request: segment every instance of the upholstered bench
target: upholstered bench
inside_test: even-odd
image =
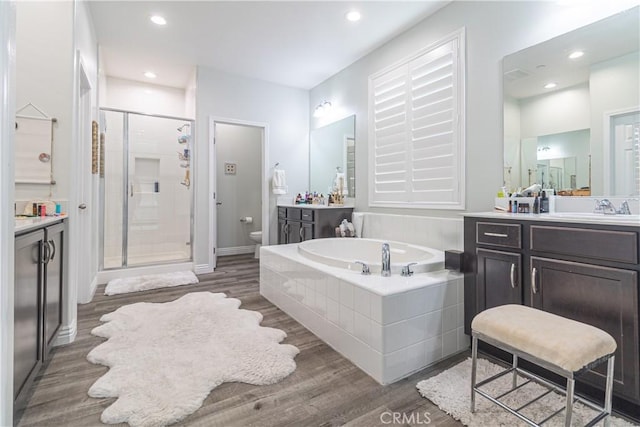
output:
[[[503,305],[486,310],[476,315],[471,324],[472,334],[471,411],[475,413],[475,397],[477,393],[515,415],[529,425],[537,426],[542,424],[566,409],[565,426],[570,426],[574,400],[582,403],[598,411],[598,415],[587,425],[591,426],[604,419],[604,425],[608,426],[611,407],[616,342],[609,334],[595,327],[526,306],[518,305]],[[476,384],[476,368],[478,339],[513,354],[512,367]],[[589,401],[574,396],[575,377],[606,361],[608,362],[604,406],[600,407]],[[566,406],[543,420],[536,422],[523,415],[520,410],[553,391],[556,391],[566,395]],[[525,385],[530,380],[547,387],[548,392],[515,409],[498,400]],[[566,390],[518,367],[518,358],[522,358],[567,378]],[[478,388],[508,373],[513,373],[512,389],[494,398]],[[517,386],[517,378],[518,372],[526,378],[527,382]]]

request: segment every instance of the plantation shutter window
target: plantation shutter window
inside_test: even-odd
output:
[[[401,62],[370,77],[369,82],[369,138],[372,143],[369,152],[370,193],[369,202],[371,206],[389,206],[446,209],[464,209],[464,79],[463,46],[464,30],[456,33]]]

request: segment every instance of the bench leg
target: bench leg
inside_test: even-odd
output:
[[[470,410],[471,414],[475,412],[475,396],[476,376],[477,354],[477,350],[478,340],[476,336],[472,336],[472,356],[471,379],[471,383]]]
[[[611,356],[608,361],[607,368],[607,373],[605,394],[604,409],[609,415],[604,419],[604,426],[609,427],[610,423],[610,416],[612,409],[612,398],[613,382],[614,370],[615,356]]]
[[[571,425],[573,406],[574,388],[575,384],[575,380],[571,378],[567,378],[566,393],[566,410],[565,427],[570,427]]]
[[[517,371],[516,371],[518,364],[518,356],[515,354],[513,354],[513,366],[512,364],[513,372],[512,387],[515,389],[517,386]]]

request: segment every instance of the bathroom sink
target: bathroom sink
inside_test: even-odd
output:
[[[640,215],[624,215],[620,214],[612,215],[607,215],[599,213],[571,212],[558,212],[549,214],[550,217],[553,217],[569,219],[578,219],[599,220],[611,222],[625,222],[640,223]]]

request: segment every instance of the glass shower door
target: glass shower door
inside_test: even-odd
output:
[[[192,190],[190,176],[191,148],[191,129],[194,122],[172,118],[144,115],[126,112],[103,110],[106,124],[104,197],[105,201],[104,224],[103,265],[105,269],[187,261],[192,259],[191,245],[192,235]]]
[[[185,261],[191,259],[191,190],[189,173],[190,167],[190,151],[188,141],[182,144],[178,140],[185,135],[184,121],[150,116],[129,114],[129,151],[128,172],[129,180],[127,261],[129,266],[171,261]],[[177,128],[183,128],[182,134]]]

